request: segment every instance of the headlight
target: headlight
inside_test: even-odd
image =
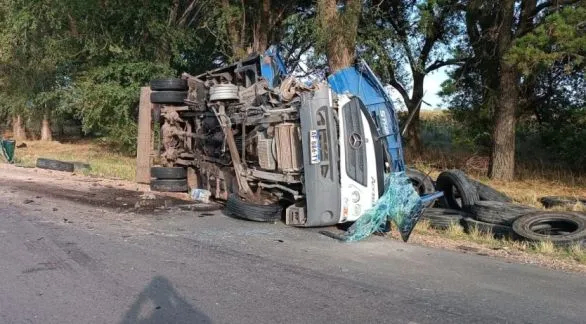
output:
[[[361,197],[360,198],[360,193],[358,191],[354,191],[351,196],[352,201],[353,203],[357,203],[359,202]]]

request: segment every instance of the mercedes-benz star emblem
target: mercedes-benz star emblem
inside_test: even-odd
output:
[[[352,149],[359,149],[362,145],[363,144],[363,140],[361,136],[359,134],[355,133],[353,133],[349,138],[349,143]]]

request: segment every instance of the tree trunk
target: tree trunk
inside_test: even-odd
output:
[[[412,154],[416,156],[421,155],[422,151],[422,145],[420,131],[420,115],[419,111],[415,113],[411,121],[408,126],[406,134],[406,142],[408,151]],[[408,103],[407,106],[409,115],[415,110],[420,102],[420,98],[417,101],[413,100]]]
[[[329,67],[331,74],[350,65],[355,61],[355,51],[358,26],[362,3],[360,0],[347,0],[343,9],[338,9],[337,0],[318,0],[318,6],[320,31],[320,35],[324,44]]]
[[[504,57],[512,43],[512,28],[514,20],[514,0],[505,0],[501,3],[499,15],[502,21],[499,27],[498,36],[499,74],[498,99],[495,111],[494,120],[493,141],[491,158],[489,172],[489,177],[493,179],[508,181],[513,180],[514,176],[515,160],[515,142],[516,110],[519,99],[519,76],[515,68],[511,65],[507,63]]]
[[[516,109],[518,102],[518,75],[515,69],[508,64],[504,63],[501,67],[499,91],[499,98],[494,116],[495,122],[493,134],[493,142],[491,159],[489,175],[491,179],[510,181],[514,179],[515,155],[515,142],[516,134],[515,130],[516,120]]]
[[[46,110],[43,116],[43,118],[41,128],[41,141],[52,141],[52,134],[50,122],[50,112]]]
[[[230,46],[231,53],[232,57],[231,56],[232,61],[237,61],[242,58],[246,57],[247,53],[244,42],[244,37],[243,32],[245,31],[240,28],[245,25],[246,14],[243,7],[240,18],[236,16],[233,11],[229,0],[222,0],[221,4],[224,12],[227,15],[225,20],[226,22],[226,29],[228,34]]]
[[[20,141],[26,140],[26,134],[21,115],[17,115],[12,118],[12,120],[13,136],[15,140]]]
[[[255,25],[255,31],[253,43],[253,52],[260,54],[266,51],[269,45],[269,35],[271,26],[272,15],[271,11],[272,1],[270,0],[262,0],[262,6],[258,21]]]

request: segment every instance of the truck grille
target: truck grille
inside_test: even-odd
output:
[[[367,173],[365,169],[366,165],[366,148],[364,128],[362,122],[362,113],[357,100],[352,100],[342,108],[345,132],[344,137],[346,164],[346,172],[349,177],[362,185],[367,186]]]

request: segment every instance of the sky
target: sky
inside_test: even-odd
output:
[[[429,106],[424,104],[422,106],[423,110],[441,109],[442,100],[437,94],[441,89],[441,85],[448,77],[446,73],[448,68],[443,68],[426,76],[424,82],[424,90],[425,92],[424,101],[430,104]],[[389,86],[388,89],[390,89],[391,97],[395,102],[395,106],[400,109],[405,109],[405,104],[404,106],[403,100],[399,93],[393,88]]]

